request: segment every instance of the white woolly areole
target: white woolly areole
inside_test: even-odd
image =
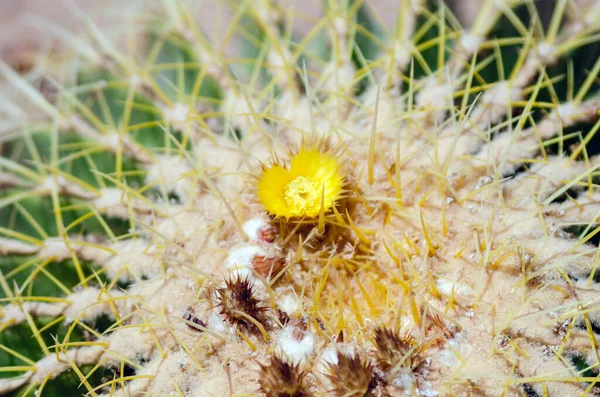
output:
[[[108,257],[106,262],[101,265],[106,268],[106,275],[112,279],[118,278],[122,281],[126,281],[144,276],[151,277],[155,276],[159,272],[160,266],[160,261],[151,253],[152,247],[149,242],[141,238],[118,241],[110,247],[118,254]]]
[[[254,240],[255,241],[259,240],[259,232],[263,227],[267,226],[267,222],[261,217],[257,217],[246,221],[243,225],[243,229],[246,234],[250,240]]]
[[[26,243],[16,240],[4,238],[0,237],[0,254],[5,255],[13,254],[26,255],[30,255],[35,253],[39,251],[39,246],[34,245]]]
[[[440,293],[446,296],[450,296],[454,293],[455,296],[462,297],[467,297],[473,295],[473,291],[471,288],[456,281],[444,279],[440,279],[436,280],[436,285]]]
[[[575,122],[579,118],[579,114],[581,109],[574,105],[570,102],[559,105],[554,113],[554,117],[558,117],[563,123],[567,124],[571,124]]]
[[[121,139],[120,138],[119,134],[113,131],[113,132],[105,136],[103,136],[102,143],[107,147],[113,150],[113,151],[117,151],[119,147]]]
[[[479,46],[483,43],[484,39],[483,37],[475,35],[469,32],[463,34],[461,38],[460,37],[461,45],[468,54],[475,53],[479,48]]]
[[[175,130],[180,130],[184,129],[188,120],[189,116],[190,110],[189,106],[183,103],[178,102],[171,107],[163,109],[163,115],[166,121],[168,121]]]
[[[340,36],[344,36],[347,34],[348,30],[348,24],[346,18],[340,17],[336,17],[333,21],[333,25],[335,30]]]
[[[227,259],[227,265],[230,269],[239,271],[245,269],[249,272],[252,266],[252,261],[255,256],[266,256],[266,252],[261,248],[257,246],[243,246],[232,251]]]
[[[207,328],[212,331],[219,334],[234,333],[232,329],[228,326],[218,313],[218,309],[213,309],[213,310],[208,319],[207,324]]]
[[[105,188],[100,191],[100,196],[92,201],[92,204],[103,214],[109,217],[124,219],[129,219],[130,213],[128,205],[129,202],[133,201],[132,210],[138,212],[142,207],[140,200],[132,199],[127,196],[126,192],[117,188]]]
[[[59,262],[72,257],[71,252],[69,248],[63,240],[55,239],[49,239],[44,242],[44,246],[39,252],[40,257],[45,258],[55,257],[55,261]],[[75,249],[75,247],[72,248]]]
[[[356,70],[355,66],[350,62],[345,63],[340,66],[335,62],[331,62],[327,64],[324,73],[329,76],[324,86],[325,90],[339,91],[346,92],[352,89]]]
[[[395,62],[401,65],[404,65],[410,61],[411,57],[411,51],[413,48],[412,42],[408,41],[396,41],[394,44],[394,58]]]
[[[553,63],[555,60],[555,48],[547,42],[543,42],[539,44],[537,48],[538,54],[542,61],[547,64],[549,63]]]
[[[334,365],[338,363],[339,361],[338,351],[338,347],[335,344],[331,343],[323,350],[321,356],[321,360],[326,364],[330,364]]]
[[[123,207],[126,201],[125,198],[125,192],[119,189],[115,188],[107,188],[101,190],[98,198],[93,201],[94,206],[102,211],[103,210],[109,210],[106,212],[111,212],[113,206]],[[124,214],[127,216],[127,213]]]
[[[462,339],[462,333],[458,333],[454,335],[454,339],[447,340],[444,349],[440,350],[439,357],[442,363],[450,368],[456,367],[461,362],[457,356],[457,352],[461,356],[466,355],[470,353],[471,349],[466,347],[463,343],[460,343]]]
[[[299,313],[302,308],[300,301],[294,295],[290,294],[286,294],[279,298],[277,304],[280,309],[281,310],[289,315],[293,315]]]
[[[512,87],[508,81],[504,81],[498,83],[488,91],[481,96],[481,106],[476,107],[472,115],[472,119],[476,121],[480,125],[486,125],[500,121],[504,117],[512,102],[521,99],[521,94],[519,88]]]
[[[60,186],[67,183],[64,177],[60,176],[55,179],[55,177],[51,175],[50,176],[46,177],[41,185],[38,186],[38,190],[43,191],[49,191],[60,190]]]
[[[423,120],[426,124],[431,125],[435,124],[441,121],[446,113],[448,108],[452,103],[452,85],[440,83],[437,79],[429,79],[425,84],[422,90],[418,93],[417,100],[418,107],[422,110],[426,110],[423,113]]]
[[[277,347],[287,358],[292,363],[300,363],[312,353],[314,348],[314,335],[308,331],[305,332],[303,338],[298,341],[294,335],[295,326],[288,326],[280,333]]]
[[[97,288],[88,288],[71,295],[70,299],[72,303],[65,311],[64,315],[68,318],[73,319],[77,318],[85,320],[93,320],[104,314],[112,313],[110,303],[101,301],[108,298],[108,296],[101,296],[102,292]],[[116,297],[123,296],[122,292],[115,290],[110,293],[111,297]],[[117,299],[116,304],[122,306],[125,302]]]
[[[56,377],[67,370],[70,366],[69,361],[75,362],[77,366],[96,364],[99,358],[103,353],[103,347],[97,346],[92,346],[69,350],[65,353],[51,354],[43,358],[36,363],[36,371],[34,372],[30,382],[32,384],[39,384],[47,378],[52,379]]]
[[[25,312],[35,315],[39,315],[56,316],[60,315],[66,306],[66,303],[59,303],[49,304],[38,302],[23,302],[20,307],[16,304],[9,304],[0,308],[0,325],[5,325],[9,324],[14,325],[22,323],[26,320]]]
[[[452,94],[452,90],[450,86],[445,84],[440,84],[436,81],[433,80],[426,83],[425,87],[421,90],[418,96],[418,104],[423,107],[430,107],[437,108],[445,106]]]
[[[169,191],[176,193],[183,202],[192,189],[194,183],[189,179],[185,175],[193,169],[187,160],[178,156],[159,156],[158,160],[148,168],[146,179],[146,184],[157,184],[164,187]]]
[[[416,389],[416,385],[414,377],[411,375],[400,371],[393,380],[393,385],[404,390],[404,395],[410,396],[415,395]]]

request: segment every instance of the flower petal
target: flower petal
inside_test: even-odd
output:
[[[258,184],[258,199],[268,212],[273,215],[288,217],[293,216],[287,207],[284,195],[285,188],[292,179],[290,172],[282,166],[276,165],[266,169],[260,178]]]

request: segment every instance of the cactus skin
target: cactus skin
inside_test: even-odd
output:
[[[63,40],[57,53],[40,54],[39,66],[19,74],[1,61],[0,247],[2,308],[0,322],[0,393],[8,395],[175,395],[184,396],[268,394],[324,395],[345,390],[331,371],[358,365],[367,371],[357,388],[369,395],[600,395],[597,381],[599,345],[597,220],[600,210],[597,187],[600,59],[596,43],[600,29],[600,1],[558,0],[546,27],[542,26],[532,1],[486,0],[471,28],[462,30],[446,7],[420,0],[400,1],[397,28],[387,33],[370,15],[368,3],[326,1],[324,15],[303,38],[290,34],[294,11],[263,0],[243,2],[235,9],[222,41],[204,36],[185,1],[167,0],[156,6],[124,10],[111,29],[101,29],[83,14],[87,35],[75,36],[56,27],[47,30]],[[332,155],[343,165],[345,186],[338,202],[310,219],[270,218],[256,195],[256,184],[264,165],[289,161],[290,154],[307,142]],[[410,347],[401,357],[377,336],[377,329],[400,329],[410,335]],[[276,369],[266,370],[272,359],[291,377],[277,391]],[[242,41],[242,58],[223,51],[233,36]],[[241,279],[252,283],[252,295],[235,293]],[[247,296],[224,312],[223,298]]]

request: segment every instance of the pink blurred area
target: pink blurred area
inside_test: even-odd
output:
[[[80,21],[73,13],[73,9],[80,9],[90,15],[94,16],[109,8],[118,14],[119,8],[134,2],[149,7],[160,2],[152,0],[17,0],[0,0],[0,58],[10,61],[19,52],[19,57],[23,55],[23,51],[32,51],[40,46],[47,37],[42,29],[36,28],[36,23],[31,20],[30,16],[37,16],[68,29],[76,29]],[[219,24],[231,9],[224,6],[225,3],[232,4],[233,2],[225,0],[174,0],[193,4],[198,11],[197,19],[205,32],[222,28]],[[296,26],[297,30],[304,31],[310,29],[311,17],[315,17],[321,14],[323,0],[276,0],[277,3],[287,8],[293,8],[299,17]],[[365,0],[365,4],[375,10],[382,23],[389,28],[393,29],[399,7],[403,0]],[[482,0],[449,0],[450,5],[464,23],[468,24]]]

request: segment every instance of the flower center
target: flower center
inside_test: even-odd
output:
[[[299,176],[285,186],[285,200],[292,211],[299,214],[303,214],[314,207],[320,201],[320,191],[318,182],[309,177]]]

